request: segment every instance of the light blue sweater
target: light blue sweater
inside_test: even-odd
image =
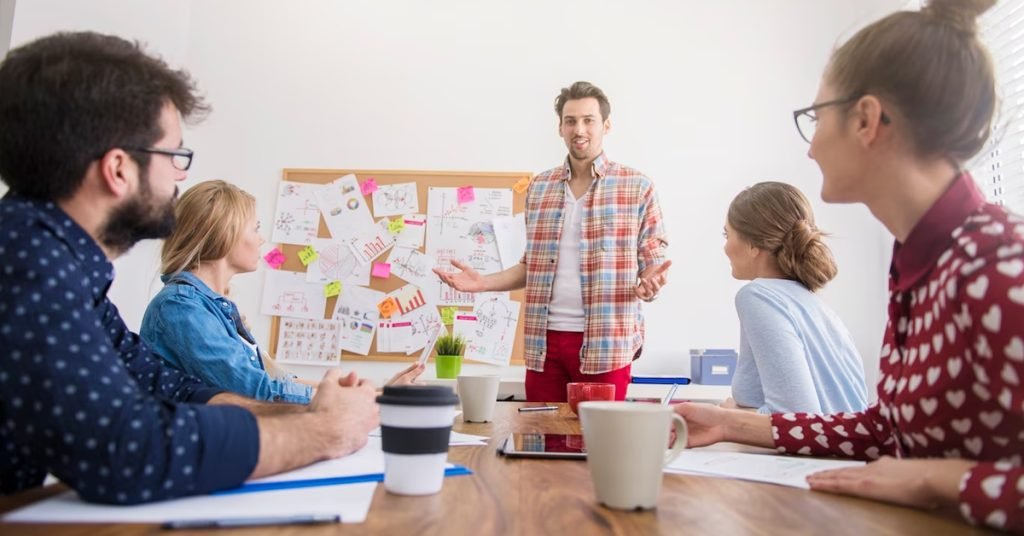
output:
[[[782,279],[756,279],[737,291],[735,303],[741,326],[740,352],[732,384],[733,398],[739,406],[757,408],[758,413],[805,412],[830,414],[845,411],[862,411],[868,404],[862,362],[849,333],[839,317],[801,283]]]

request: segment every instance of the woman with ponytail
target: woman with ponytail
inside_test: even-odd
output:
[[[830,250],[821,239],[822,234],[816,227],[809,202],[797,188],[780,182],[761,182],[741,192],[731,203],[725,226],[725,252],[730,261],[733,278],[752,281],[737,292],[735,303],[741,327],[739,357],[732,385],[733,396],[723,406],[755,409],[758,413],[789,412],[827,413],[864,410],[868,405],[862,362],[850,335],[840,319],[815,293],[836,275],[837,271]]]
[[[866,466],[822,472],[807,478],[812,489],[857,496],[916,507],[953,512],[971,523],[1024,533],[1024,224],[1024,219],[986,201],[964,166],[987,143],[997,102],[993,64],[977,35],[976,18],[993,5],[995,0],[932,0],[920,11],[900,11],[869,25],[833,52],[813,105],[793,112],[801,136],[811,144],[808,153],[823,172],[822,198],[828,202],[863,203],[895,238],[889,281],[888,318],[884,336],[876,401],[866,411],[833,415],[786,413],[766,415],[695,404],[680,404],[676,410],[688,421],[690,446],[729,441],[772,447],[783,453],[849,457],[870,462]]]

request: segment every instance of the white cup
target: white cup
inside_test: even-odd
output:
[[[463,422],[492,422],[501,377],[494,375],[461,375],[456,378],[459,397],[462,403]]]
[[[442,488],[454,411],[458,399],[450,388],[444,386],[404,385],[400,386],[386,386],[378,398],[385,465],[384,485],[386,490],[392,493],[404,495],[424,495],[438,493]]]
[[[686,422],[669,407],[650,403],[589,401],[579,403],[580,416],[589,467],[598,502],[612,508],[625,509],[650,509],[656,506],[662,482],[663,468],[678,456],[688,440]],[[667,450],[671,426],[674,426],[677,438],[673,446]]]

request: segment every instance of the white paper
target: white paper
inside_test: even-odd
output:
[[[266,270],[265,279],[260,311],[263,315],[280,316],[318,320],[324,318],[326,299],[324,295],[324,285],[317,283],[307,283],[304,273],[276,270]]]
[[[441,317],[436,306],[429,305],[417,309],[407,314],[390,318],[396,325],[400,322],[408,324],[407,331],[400,347],[402,351],[410,354],[423,348],[430,340],[431,335],[435,333],[439,328],[444,329]]]
[[[434,257],[413,249],[395,246],[392,251],[387,261],[391,266],[391,274],[396,276],[423,289],[437,287],[440,283],[440,278],[432,271],[437,263]]]
[[[282,243],[306,245],[317,237],[320,218],[320,212],[315,197],[321,185],[283,181],[279,185],[272,235],[272,241],[276,243]]]
[[[366,520],[377,482],[362,483],[236,494],[199,496],[134,506],[115,506],[86,503],[79,498],[75,492],[66,492],[5,515],[4,522],[69,523],[161,523],[171,521],[182,521],[252,517],[278,517],[313,514],[320,515],[340,515],[343,523],[361,523]]]
[[[398,233],[396,246],[401,247],[417,249],[422,248],[424,244],[426,225],[426,215],[422,214],[408,214],[403,216],[404,226],[402,231]]]
[[[329,184],[321,186],[316,192],[318,205],[333,239],[339,242],[346,243],[360,233],[374,227],[374,221],[355,176],[350,174],[340,178]]]
[[[508,365],[514,345],[519,316],[520,304],[497,295],[491,295],[475,304],[474,313],[476,320],[466,336],[466,347],[464,358],[499,365]]]
[[[316,364],[325,364],[336,363],[340,360],[342,337],[342,322],[333,320],[314,320],[283,318],[280,322],[276,360],[281,363]]]
[[[377,344],[376,348],[378,353],[405,352],[411,336],[412,330],[412,323],[406,320],[400,320],[386,319],[378,322],[377,337]]]
[[[510,217],[503,216],[495,217],[493,221],[494,233],[501,263],[503,269],[508,269],[519,264],[523,257],[526,247],[526,236],[525,213],[521,213]]]
[[[413,182],[385,185],[380,185],[372,195],[374,212],[373,216],[378,217],[400,215],[410,213],[415,213],[419,211],[417,187],[417,183]]]
[[[385,296],[384,292],[360,286],[348,286],[343,288],[342,293],[336,303],[332,318],[343,322],[342,337],[342,349],[362,355],[368,355],[376,329],[379,312],[377,305]]]
[[[387,296],[396,299],[398,311],[394,314],[397,316],[406,315],[415,310],[427,304],[427,299],[425,295],[419,287],[413,284],[407,284],[391,292]]]
[[[395,235],[391,234],[388,229],[388,219],[382,219],[374,226],[357,234],[357,236],[350,241],[349,247],[359,262],[365,265],[369,265],[373,260],[393,247],[396,241]]]
[[[319,257],[307,266],[306,276],[307,282],[315,282],[323,284],[334,281],[340,281],[346,284],[350,284],[366,286],[370,285],[370,266],[361,264],[346,244],[330,239],[317,239],[311,242]]]
[[[475,201],[459,204],[457,197],[457,188],[433,188],[428,189],[428,204],[427,253],[435,256],[441,266],[447,265],[453,258],[465,263],[485,275],[502,270],[492,222],[497,217],[512,215],[512,189],[490,188],[475,188]]]
[[[812,458],[804,456],[786,456],[719,451],[702,449],[686,449],[672,462],[666,468],[667,472],[687,473],[771,483],[798,488],[809,489],[806,479],[808,475],[825,470],[863,466],[866,462]]]

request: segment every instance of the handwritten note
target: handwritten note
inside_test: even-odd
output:
[[[386,279],[390,277],[391,267],[390,263],[374,262],[371,274],[374,277]]]
[[[311,246],[307,246],[298,252],[298,256],[300,260],[304,266],[308,266],[312,262],[318,258],[318,254],[315,249]]]
[[[379,187],[374,178],[370,177],[364,181],[360,184],[360,188],[362,195],[366,196],[371,194],[378,190]]]
[[[472,202],[475,200],[475,192],[473,186],[462,186],[457,189],[457,201],[459,205]]]
[[[389,318],[398,311],[398,304],[394,297],[389,297],[378,303],[377,306],[380,316],[386,319]]]
[[[522,194],[527,191],[530,183],[530,179],[524,178],[516,182],[512,187],[515,192],[519,194]]]
[[[458,308],[453,307],[442,307],[441,310],[441,316],[443,324],[448,325],[453,325],[455,315]]]
[[[342,287],[342,283],[339,281],[333,281],[326,284],[324,288],[324,295],[328,298],[332,297],[337,296],[341,293]]]
[[[264,259],[270,267],[274,269],[278,269],[282,266],[286,259],[283,253],[279,249],[275,247],[269,252],[264,256]]]

